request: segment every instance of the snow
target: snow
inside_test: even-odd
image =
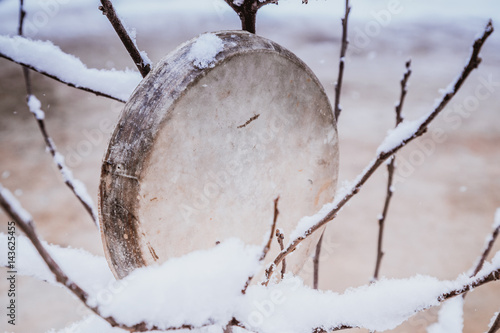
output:
[[[500,208],[498,208],[495,213],[493,227],[495,229],[500,228]]]
[[[222,51],[224,46],[222,41],[217,35],[210,33],[200,35],[192,46],[188,55],[188,59],[193,62],[194,66],[201,69],[210,67],[214,67],[214,63],[216,55]]]
[[[26,223],[31,223],[32,219],[32,217],[22,206],[19,202],[9,190],[5,188],[0,184],[0,195],[12,209],[14,211],[18,214],[22,221]],[[8,256],[4,256],[5,259]]]
[[[41,103],[37,98],[36,96],[32,95],[31,94],[28,98],[28,105],[30,112],[34,114],[37,120],[42,120],[45,118],[45,114],[41,109]]]
[[[176,327],[186,324],[195,326],[214,325],[196,331],[206,333],[221,332],[221,327],[235,316],[245,327],[260,333],[285,332],[290,333],[309,332],[315,327],[331,328],[346,325],[381,331],[395,328],[419,311],[439,304],[439,296],[452,290],[459,290],[476,280],[463,274],[453,281],[441,281],[432,277],[419,275],[405,279],[382,279],[375,283],[348,289],[341,294],[330,291],[314,290],[304,284],[301,278],[289,274],[279,283],[271,283],[268,287],[258,284],[250,285],[244,295],[240,292],[249,277],[262,268],[259,262],[262,247],[246,245],[238,239],[229,239],[210,249],[193,252],[182,257],[171,259],[162,264],[138,269],[122,280],[115,281],[103,257],[96,257],[84,251],[44,244],[55,260],[70,277],[90,294],[90,305],[97,305],[104,316],[112,316],[120,322],[131,326],[143,321],[159,327]],[[20,235],[17,239],[18,251],[18,273],[32,276],[55,284],[54,278],[26,237]],[[59,332],[104,332],[117,333],[126,331],[112,328],[101,319],[92,316]],[[452,318],[459,318],[460,308],[458,301],[451,301],[440,310],[440,327],[451,327]],[[478,278],[500,269],[500,251],[481,271]],[[0,233],[0,265],[6,265],[7,235]],[[452,329],[459,327],[460,322],[454,322]],[[437,328],[429,333],[438,333]]]
[[[244,2],[244,0],[233,0],[233,4],[237,6],[241,6]]]
[[[56,151],[53,158],[54,162],[59,168],[65,182],[73,185],[74,191],[77,196],[89,207],[91,208],[94,221],[98,221],[98,214],[92,199],[87,190],[85,185],[79,180],[74,177],[71,170],[67,167],[65,163],[64,158],[60,153]],[[56,146],[52,143],[53,147]]]
[[[100,70],[93,68],[87,68],[79,59],[72,55],[65,53],[58,47],[49,41],[36,41],[18,36],[13,37],[0,35],[0,53],[16,62],[33,67],[39,71],[58,78],[65,83],[71,84],[77,87],[86,88],[103,93],[123,101],[127,100],[142,78],[138,72],[128,70],[124,71],[110,70]]]
[[[462,297],[456,297],[452,299],[447,301],[442,305],[438,315],[438,322],[428,327],[427,330],[428,333],[462,333],[464,324],[463,314],[464,298]]]
[[[403,142],[409,139],[415,135],[419,128],[422,124],[426,117],[421,118],[413,121],[408,121],[406,120],[399,124],[396,128],[389,130],[387,135],[383,141],[380,145],[377,150],[377,154],[389,152],[399,145]]]
[[[109,289],[116,281],[111,272],[104,257],[95,256],[81,249],[64,248],[42,242],[45,247],[56,262],[68,276],[85,290],[96,297],[105,290]],[[54,276],[40,256],[28,238],[24,236],[16,236],[16,270],[19,275],[30,276],[49,283],[60,286],[55,280]],[[0,266],[5,266],[7,263],[7,248],[8,236],[0,232]]]
[[[305,237],[308,230],[321,220],[332,210],[337,206],[337,202],[328,203],[324,204],[320,210],[315,214],[311,216],[306,216],[300,219],[298,223],[296,228],[292,232],[289,237],[290,241],[289,245],[298,238]]]

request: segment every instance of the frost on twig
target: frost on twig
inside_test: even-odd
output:
[[[299,244],[313,233],[325,225],[336,217],[338,213],[351,198],[356,195],[366,182],[381,165],[403,147],[426,132],[429,125],[441,112],[458,91],[472,71],[477,68],[481,60],[479,53],[483,45],[487,39],[493,32],[493,26],[491,20],[486,26],[482,35],[476,39],[473,45],[471,55],[466,65],[459,76],[451,85],[451,89],[444,94],[435,108],[428,114],[414,121],[404,121],[388,134],[377,150],[377,156],[372,160],[358,177],[353,182],[346,191],[345,196],[340,196],[334,202],[327,204],[314,216],[305,218],[299,222],[286,249],[280,252],[273,262],[268,268],[270,279],[275,268],[284,258],[295,250]]]
[[[66,53],[49,41],[36,41],[19,36],[10,37],[0,35],[0,56],[72,87],[116,100],[122,102],[126,102],[135,88],[139,83],[141,79],[140,74],[132,71],[100,70],[93,68],[89,68],[74,56]]]
[[[145,52],[139,51],[136,41],[135,37],[132,33],[127,30],[118,16],[110,0],[101,0],[101,4],[103,4],[99,8],[102,12],[108,19],[137,67],[143,78],[148,74],[151,69],[151,62],[147,56]]]
[[[251,33],[255,33],[256,31],[255,27],[256,23],[256,15],[258,10],[265,5],[270,4],[278,4],[278,0],[224,0],[237,14],[240,18],[242,25],[242,29]]]
[[[388,177],[385,200],[382,213],[378,218],[379,229],[377,247],[377,255],[374,275],[372,280],[377,280],[379,275],[380,266],[384,253],[382,249],[383,241],[383,237],[385,222],[393,192],[393,187],[392,185],[394,172],[396,165],[396,157],[394,154],[387,165],[388,173]],[[402,109],[408,86],[408,80],[411,74],[411,61],[409,60],[406,64],[406,70],[400,82],[401,88],[400,98],[398,103],[395,108],[396,118],[396,128],[403,120]]]

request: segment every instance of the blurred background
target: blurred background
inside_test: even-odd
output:
[[[495,32],[484,47],[482,63],[426,135],[408,146],[399,154],[394,196],[387,219],[381,277],[402,278],[421,273],[443,279],[454,279],[473,265],[491,228],[495,211],[500,205],[500,32]],[[395,122],[394,106],[400,95],[400,82],[407,59],[412,59],[412,74],[404,111],[407,118],[412,119],[430,111],[444,88],[459,74],[469,55],[472,42],[491,18],[496,25],[500,24],[500,2],[491,0],[468,1],[464,0],[353,0],[349,26],[350,45],[347,53],[341,104],[343,109],[338,125],[340,144],[340,181],[353,179],[374,156],[376,148]],[[97,255],[103,255],[100,236],[87,214],[64,185],[49,155],[33,118],[26,107],[24,83],[20,67],[0,57],[0,182],[13,192],[34,217],[40,234],[48,242],[87,250]],[[42,102],[48,129],[75,176],[84,182],[96,203],[102,157],[123,104],[71,88],[35,73],[32,77],[34,93]],[[382,167],[327,229],[321,261],[320,288],[340,292],[369,282],[374,272],[379,215],[384,201],[387,172]],[[257,15],[257,34],[274,40],[298,55],[316,73],[333,102],[334,84],[337,74],[344,0],[310,0],[306,6],[299,0],[281,0],[279,5],[267,5]],[[51,40],[64,51],[78,57],[90,68],[122,69],[135,67],[95,0],[25,0],[27,10],[26,35],[34,39]],[[146,51],[154,63],[181,43],[204,32],[240,28],[239,17],[221,0],[116,0],[116,9],[129,27],[136,29],[138,47]],[[65,327],[84,316],[77,301],[64,290],[30,278],[18,277],[18,324],[13,332],[44,332]],[[494,283],[470,293],[465,304],[465,332],[485,332],[493,313],[500,310],[500,286]],[[0,34],[15,35],[17,30],[18,0],[0,0]],[[435,321],[437,309],[431,309],[414,317],[393,332],[422,332]],[[0,304],[6,304],[6,279],[0,278]],[[0,231],[5,232],[9,218],[0,211]],[[312,270],[310,263],[304,267],[303,276],[309,282]],[[0,330],[12,331],[1,319]]]

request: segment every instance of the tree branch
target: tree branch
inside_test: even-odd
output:
[[[396,145],[390,145],[385,142],[379,147],[377,156],[364,170],[357,178],[344,196],[339,200],[334,200],[334,207],[316,223],[311,226],[300,236],[291,240],[289,244],[285,250],[280,252],[273,262],[268,268],[269,273],[267,278],[271,279],[274,269],[284,258],[295,250],[299,244],[313,233],[332,220],[336,217],[338,213],[349,200],[358,193],[363,186],[383,162],[409,143],[426,132],[429,125],[441,112],[450,100],[453,98],[472,71],[477,68],[481,60],[479,53],[484,43],[494,30],[491,21],[489,21],[483,33],[483,35],[475,40],[470,58],[460,75],[452,85],[452,89],[442,96],[441,100],[434,110],[414,124],[410,123],[411,127],[416,127],[410,133],[406,133],[405,122],[399,125],[393,133],[401,134],[395,131],[400,128],[405,135]]]
[[[498,208],[496,213],[495,218],[494,228],[491,234],[488,236],[486,244],[480,257],[478,258],[476,266],[471,276],[475,276],[482,268],[487,258],[490,253],[497,238],[500,232],[500,223],[496,220],[499,219],[500,221],[500,208]]]
[[[256,30],[256,16],[259,9],[265,5],[270,4],[278,4],[278,0],[239,0],[236,5],[234,0],[224,0],[236,13],[239,17],[241,21],[242,25],[242,30],[244,30],[255,34]]]
[[[319,278],[320,258],[321,252],[324,235],[325,231],[324,229],[320,237],[316,246],[315,253],[313,260],[313,289],[318,289],[319,287]]]
[[[396,156],[394,155],[387,166],[388,172],[388,179],[386,192],[386,196],[383,208],[383,211],[378,220],[379,228],[377,248],[377,255],[374,275],[373,278],[374,281],[378,280],[379,272],[383,255],[385,254],[382,249],[383,241],[383,237],[385,222],[393,192],[392,184],[395,167]],[[401,86],[401,92],[399,102],[395,107],[396,119],[396,127],[403,121],[402,108],[407,91],[407,83],[411,73],[411,61],[407,61],[406,66],[406,70],[400,82]]]
[[[137,67],[142,76],[144,77],[148,74],[151,69],[151,65],[149,61],[146,57],[142,55],[137,46],[135,40],[131,37],[129,33],[122,23],[115,10],[110,0],[101,0],[101,4],[103,4],[99,8],[102,12],[108,19]]]
[[[339,67],[337,82],[335,84],[335,106],[334,104],[335,112],[335,118],[338,120],[340,113],[341,113],[340,98],[341,91],[343,79],[343,75],[345,64],[344,60],[347,48],[349,44],[347,34],[348,36],[348,19],[351,8],[349,4],[349,0],[345,0],[345,14],[341,21],[342,23],[342,39],[340,52]]]
[[[4,58],[17,64],[21,65],[26,68],[32,70],[48,77],[64,84],[70,87],[77,88],[77,89],[92,93],[96,95],[108,98],[124,103],[126,102],[126,100],[113,95],[98,91],[89,87],[79,86],[71,82],[67,82],[55,75],[42,70],[37,69],[32,65],[18,61],[0,52],[0,57]]]

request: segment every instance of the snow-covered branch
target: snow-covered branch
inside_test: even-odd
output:
[[[338,213],[351,198],[357,194],[366,182],[381,165],[403,147],[426,132],[429,125],[441,112],[458,91],[469,75],[479,64],[481,60],[479,53],[483,45],[494,29],[491,20],[486,26],[482,35],[475,40],[469,60],[459,76],[450,86],[451,88],[444,94],[434,110],[427,115],[413,121],[404,121],[388,134],[377,150],[377,156],[368,165],[360,175],[353,181],[351,185],[344,189],[344,193],[338,193],[336,199],[331,203],[325,204],[322,208],[316,215],[302,218],[299,222],[294,232],[290,235],[291,240],[286,249],[280,252],[268,269],[270,271],[269,278],[271,277],[274,270],[284,258],[295,250],[299,244],[313,233],[335,218]]]
[[[148,74],[151,69],[151,62],[147,56],[145,52],[139,50],[136,42],[135,37],[132,33],[127,30],[118,16],[110,0],[101,0],[101,4],[103,4],[99,8],[102,12],[108,19],[137,67],[143,78]]]
[[[55,144],[47,131],[44,120],[45,115],[41,108],[41,102],[33,95],[29,95],[27,103],[31,113],[34,115],[45,142],[47,150],[52,156],[53,160],[62,176],[65,183],[68,187],[75,195],[80,202],[91,217],[95,225],[99,228],[98,215],[92,199],[88,193],[84,184],[73,176],[72,172],[66,165],[64,161],[64,157],[58,152]]]
[[[19,36],[6,36],[0,35],[0,56],[21,65],[73,87],[122,102],[126,102],[135,88],[141,80],[141,75],[137,72],[132,71],[100,70],[92,68],[87,68],[79,59],[72,55],[65,53],[58,47],[49,41],[35,41]]]

